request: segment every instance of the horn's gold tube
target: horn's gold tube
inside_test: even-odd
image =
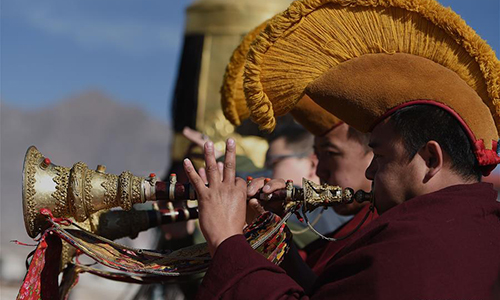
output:
[[[95,212],[116,207],[121,207],[125,210],[130,210],[135,203],[144,203],[152,190],[150,182],[141,177],[135,176],[126,170],[119,175],[104,173],[102,166],[98,171],[89,169],[85,163],[81,162],[75,164],[70,168],[54,165],[38,151],[35,146],[31,146],[26,152],[23,169],[23,189],[22,193],[23,203],[23,210],[26,229],[29,236],[34,237],[40,233],[46,223],[45,217],[40,214],[40,209],[45,208],[50,209],[55,217],[73,217],[77,222],[82,222]]]
[[[24,162],[23,171],[23,190],[22,194],[25,225],[29,236],[34,237],[40,233],[48,223],[40,211],[43,208],[49,209],[55,217],[73,218],[78,222],[83,222],[96,212],[121,206],[125,210],[130,210],[135,203],[143,203],[148,200],[181,201],[198,198],[192,185],[177,183],[175,175],[171,175],[169,182],[156,181],[155,177],[151,175],[148,179],[132,175],[128,170],[118,175],[105,173],[105,166],[98,166],[97,170],[91,170],[82,162],[75,163],[71,169],[53,164],[38,151],[35,147],[31,146],[27,151]],[[292,181],[288,181],[285,189],[275,191],[271,194],[260,193],[255,197],[264,201],[281,201],[290,205],[298,201],[304,203],[309,211],[324,206],[330,206],[336,203],[349,203],[355,200],[359,202],[366,201],[372,201],[373,195],[359,190],[356,195],[352,189],[324,184],[318,185],[311,181],[303,178],[302,188],[295,188]]]

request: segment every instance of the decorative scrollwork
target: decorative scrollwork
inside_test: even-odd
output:
[[[65,268],[67,264],[72,262],[74,257],[76,253],[76,248],[75,248],[68,243],[64,241],[63,241],[62,245],[61,256],[61,268]]]
[[[92,200],[93,200],[92,187],[92,181],[95,171],[88,169],[86,169],[84,175],[84,197],[83,199],[85,208],[86,208],[87,217],[91,214],[95,212],[94,206]]]
[[[313,207],[324,206],[330,204],[334,202],[342,202],[342,188],[337,186],[332,186],[325,184],[319,185],[311,181],[304,178],[303,180],[304,198],[306,204]]]
[[[131,181],[132,183],[132,189],[131,187],[132,193],[132,199],[131,199],[133,203],[140,203],[141,201],[141,195],[142,179],[138,177],[134,176],[133,176]]]
[[[346,199],[353,199],[354,196],[353,191],[353,190],[349,188],[345,188],[347,189],[344,189],[343,194],[343,198]]]
[[[132,208],[132,204],[130,188],[131,183],[132,173],[128,171],[125,171],[120,174],[119,179],[119,186],[120,202],[120,206],[125,210],[129,210]]]
[[[56,204],[53,211],[54,215],[62,216],[68,214],[69,212],[67,200],[67,195],[69,180],[69,175],[71,169],[59,166],[55,166],[56,175],[53,180],[56,184],[56,192],[52,193],[52,197],[56,200]]]
[[[119,206],[119,202],[115,204],[117,197],[118,190],[117,189],[118,176],[117,176],[113,174],[104,174],[105,179],[101,184],[101,185],[105,190],[105,192],[103,200],[103,205],[106,207],[112,207]]]
[[[75,219],[80,222],[86,219],[89,214],[88,214],[84,200],[85,194],[85,170],[87,169],[87,165],[82,162],[78,162],[74,164],[71,173],[71,181],[70,186],[72,191],[74,210],[75,208]]]
[[[38,217],[38,213],[36,210],[36,204],[34,198],[36,193],[35,186],[36,181],[35,176],[36,170],[36,166],[40,159],[43,157],[41,153],[37,151],[35,147],[30,147],[27,152],[25,160],[25,180],[24,178],[25,184],[24,198],[25,206],[25,214],[27,214],[27,219],[25,215],[25,217],[28,227],[28,232],[36,232],[35,221]]]

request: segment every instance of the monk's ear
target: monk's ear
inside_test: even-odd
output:
[[[422,158],[425,163],[426,167],[426,171],[424,181],[428,181],[441,171],[443,167],[444,163],[444,154],[442,149],[440,145],[435,141],[430,141],[425,144],[418,153]]]

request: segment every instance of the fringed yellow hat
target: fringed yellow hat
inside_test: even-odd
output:
[[[246,35],[240,44],[234,51],[226,68],[221,89],[221,103],[223,112],[226,118],[235,126],[239,126],[243,120],[248,118],[250,115],[243,90],[243,72],[247,54],[252,42],[263,30],[267,25],[267,21],[258,26]],[[323,109],[306,95],[304,96],[290,112],[296,121],[303,125],[307,130],[316,135],[322,135],[342,122],[330,113]]]
[[[250,113],[246,105],[246,102],[243,90],[243,71],[247,53],[251,43],[266,26],[267,25],[267,21],[261,24],[248,33],[243,39],[238,47],[234,50],[226,69],[223,79],[223,83],[221,89],[221,104],[224,115],[234,126],[240,126],[242,121],[250,116]]]
[[[447,110],[459,120],[470,138],[480,165],[491,169],[500,162],[498,139],[500,124],[500,64],[493,51],[457,14],[433,0],[304,0],[293,2],[287,10],[271,19],[267,27],[255,40],[248,52],[244,83],[244,89],[252,119],[264,130],[273,130],[276,116],[283,115],[296,108],[305,94],[325,109],[360,131],[367,132],[381,120],[402,106],[421,103],[437,105]]]

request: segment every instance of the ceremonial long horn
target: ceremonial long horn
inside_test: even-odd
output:
[[[158,181],[154,175],[147,178],[135,176],[126,170],[119,175],[105,173],[105,166],[99,165],[96,170],[90,170],[84,162],[75,163],[72,168],[63,167],[54,164],[40,153],[35,146],[30,146],[26,152],[23,169],[23,189],[22,194],[24,219],[27,232],[30,237],[35,237],[47,226],[46,217],[39,212],[44,208],[50,209],[54,217],[73,218],[80,223],[96,212],[121,206],[124,210],[130,210],[134,204],[149,201],[162,200],[169,201],[196,200],[197,196],[193,187],[188,183],[178,183],[175,174],[171,175],[169,182]],[[319,185],[304,179],[302,188],[295,188],[292,181],[287,182],[287,188],[276,191],[271,194],[259,193],[256,198],[267,201],[303,202],[311,210],[316,207],[332,205],[339,202],[350,203],[354,200],[360,202],[370,200],[372,194],[361,191],[355,192],[349,188],[343,189],[337,186]]]
[[[121,210],[101,211],[94,214],[86,221],[74,224],[86,230],[110,240],[114,240],[126,237],[135,238],[142,232],[155,227],[162,225],[180,221],[185,221],[198,218],[198,211],[197,207],[185,207],[181,208],[162,210],[155,209],[141,210],[135,210],[125,211]],[[64,241],[61,256],[61,270],[70,262],[76,254],[76,249],[65,242]]]
[[[135,238],[140,232],[145,231],[151,228],[180,221],[185,221],[198,218],[198,207],[186,208],[181,208],[165,210],[158,210],[154,209],[146,210],[118,211],[110,211],[99,216],[99,224],[98,228],[95,232],[96,234],[111,240],[117,239],[125,237]]]
[[[49,208],[55,217],[73,218],[78,222],[83,222],[96,212],[121,206],[124,210],[130,210],[135,203],[143,203],[148,200],[155,200],[156,189],[155,184],[156,180],[153,176],[148,179],[134,176],[129,172],[123,172],[120,176],[105,173],[105,166],[98,166],[96,171],[90,169],[82,162],[75,163],[72,168],[68,168],[55,165],[32,145],[26,152],[23,169],[23,189],[22,194],[24,218],[26,229],[29,236],[34,237],[39,234],[46,224],[46,218],[39,213],[42,208]],[[105,213],[100,216],[100,223],[107,224],[99,227],[99,231],[105,236],[111,239],[133,235],[148,228],[181,220],[197,218],[197,208],[189,208],[173,209],[161,212],[155,210],[126,213],[117,211]],[[160,199],[164,189],[160,189]]]

